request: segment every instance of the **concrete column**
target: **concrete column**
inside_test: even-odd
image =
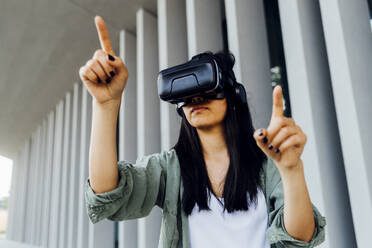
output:
[[[41,234],[43,219],[43,205],[45,197],[45,184],[46,160],[47,142],[48,123],[46,119],[44,119],[42,125],[42,140],[40,152],[41,152],[39,174],[39,181],[38,188],[39,194],[37,207],[39,210],[39,214],[37,220],[36,226],[35,228],[37,231],[35,235],[36,237],[36,244],[40,246],[41,242],[42,232]]]
[[[35,131],[31,134],[30,141],[30,156],[26,166],[30,167],[29,168],[29,172],[26,176],[28,177],[26,189],[25,191],[26,195],[26,199],[25,203],[27,207],[25,213],[25,222],[24,237],[23,242],[27,243],[31,243],[32,234],[33,230],[32,227],[35,214],[35,208],[34,206],[36,193],[35,189],[36,178],[36,174],[35,167],[36,161],[37,135],[37,131]]]
[[[89,243],[89,221],[88,217],[86,213],[86,209],[84,195],[85,190],[84,185],[85,180],[87,179],[89,175],[88,171],[89,167],[89,146],[91,126],[91,105],[92,99],[85,86],[82,86],[82,93],[81,111],[80,134],[81,132],[80,141],[80,161],[78,167],[80,168],[79,179],[77,183],[78,193],[78,212],[77,219],[78,217],[77,228],[77,243],[76,247],[80,248],[87,247]]]
[[[42,227],[42,232],[41,245],[47,247],[48,245],[49,226],[50,214],[50,205],[51,193],[52,179],[51,181],[52,176],[53,148],[54,144],[53,139],[54,141],[54,112],[51,112],[48,117],[48,134],[46,156],[45,180],[43,208]]]
[[[188,60],[187,43],[186,11],[186,5],[184,0],[158,0],[158,27],[159,49],[159,69],[162,70],[172,66],[186,62]],[[167,150],[177,142],[181,121],[181,119],[176,111],[175,105],[162,101],[160,103],[161,129],[161,150]]]
[[[43,127],[41,123],[37,129],[36,133],[35,162],[32,167],[32,169],[35,173],[34,177],[35,179],[33,187],[34,195],[33,203],[32,204],[33,216],[31,224],[30,223],[31,233],[30,244],[38,244],[38,235],[40,232],[38,228],[38,224],[40,217],[42,213],[40,207],[41,207],[40,200],[41,196],[40,191],[40,186],[43,179],[40,175],[41,175],[42,163],[41,163],[44,153],[42,153],[43,137]]]
[[[64,248],[67,247],[68,229],[68,221],[69,193],[69,189],[70,181],[72,181],[70,177],[70,172],[71,166],[70,162],[71,150],[70,151],[71,143],[72,114],[71,93],[67,92],[65,97],[64,106],[64,119],[63,142],[62,170],[61,179],[62,177],[61,188],[61,194],[60,196],[61,200],[61,204],[59,222],[59,243],[58,247]]]
[[[370,224],[372,220],[372,187],[371,183],[372,173],[372,154],[369,149],[372,145],[372,134],[371,127],[372,117],[370,107],[372,103],[371,93],[372,89],[371,79],[372,75],[371,65],[372,61],[372,40],[369,11],[367,1],[363,0],[350,1],[328,0],[320,0],[320,6],[332,82],[332,86],[344,160],[355,231],[358,247],[370,247],[370,231]]]
[[[197,0],[187,0],[186,3],[187,23],[188,47],[188,54],[190,59],[194,55],[208,50],[214,52],[219,51],[223,49],[222,22],[221,13],[221,1],[211,0],[205,0],[201,1]]]
[[[268,42],[264,10],[263,1],[257,0],[245,1],[247,0],[226,0],[225,3],[226,18],[228,35],[229,50],[234,54],[236,62],[234,67],[234,71],[238,82],[240,82],[246,87],[248,103],[252,117],[254,128],[267,127],[271,118],[272,102],[272,95],[270,73],[270,62]]]
[[[143,9],[140,9],[137,13],[137,100],[137,120],[138,142],[137,151],[139,157],[160,151],[160,113],[159,108],[160,104],[157,92],[157,75],[159,67],[158,62],[158,56],[157,19],[152,15]],[[161,213],[160,209],[155,207],[148,217],[144,218],[138,220],[138,248],[146,248],[157,247],[160,233]]]
[[[137,69],[136,50],[137,52],[136,43],[136,37],[132,34],[124,30],[120,32],[120,56],[126,65],[128,70],[129,77],[128,78],[127,84],[122,96],[122,102],[119,115],[119,148],[118,150],[119,160],[125,160],[133,162],[136,161],[137,155],[137,108],[136,110],[137,102]],[[119,244],[119,248],[133,247],[137,247],[137,219],[120,222],[118,225],[119,229],[118,234]]]
[[[90,226],[89,231],[89,248],[98,248],[102,247],[113,248],[115,247],[115,237],[114,222],[113,222],[106,219],[95,224],[89,223]]]
[[[27,137],[26,143],[23,149],[22,169],[22,173],[21,176],[23,183],[21,184],[20,197],[19,202],[20,204],[18,212],[21,214],[18,218],[17,225],[17,229],[19,229],[19,232],[15,241],[24,242],[26,237],[27,227],[26,229],[27,217],[27,207],[26,209],[28,197],[27,196],[27,190],[29,182],[29,176],[28,178],[29,168],[29,164],[31,152],[31,148],[32,144],[31,141],[31,137]]]
[[[19,150],[13,162],[12,170],[11,183],[9,198],[8,213],[8,221],[6,233],[6,239],[11,240],[15,239],[14,238],[15,222],[15,217],[16,213],[15,211],[17,204],[16,200],[16,196],[18,192],[19,173],[20,161],[20,155]]]
[[[13,203],[14,203],[10,214],[12,215],[11,229],[10,238],[8,238],[8,233],[7,235],[7,239],[17,241],[19,237],[19,226],[21,219],[20,220],[22,197],[23,187],[22,175],[23,177],[24,160],[26,141],[20,148],[18,152],[16,164],[13,165],[13,170],[12,174],[16,175],[15,176],[14,187],[14,193],[12,197],[13,199]]]
[[[79,207],[79,177],[80,169],[79,165],[80,157],[80,142],[81,130],[80,126],[81,120],[81,93],[82,87],[81,83],[75,83],[73,87],[72,100],[72,119],[71,134],[70,138],[71,138],[69,163],[71,168],[69,176],[69,180],[68,207],[68,241],[66,247],[71,248],[75,248],[77,243],[77,227],[78,219],[77,215]]]
[[[49,236],[48,247],[58,247],[58,243],[59,231],[58,229],[59,225],[59,217],[60,209],[61,200],[60,202],[61,192],[61,173],[62,165],[63,131],[63,125],[64,103],[62,99],[56,107],[55,131],[54,142],[53,162],[52,181],[51,211],[49,231]]]
[[[327,218],[326,237],[323,247],[356,247],[353,225],[348,194],[342,153],[335,109],[330,75],[319,7],[319,3],[315,1],[299,1],[285,0],[279,2],[282,29],[288,77],[288,83],[293,117],[307,135],[307,143],[303,153],[304,166],[306,179],[312,201]]]

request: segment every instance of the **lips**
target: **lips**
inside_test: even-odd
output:
[[[197,110],[206,109],[208,109],[206,107],[196,106],[198,107],[193,107],[191,111],[191,113]]]

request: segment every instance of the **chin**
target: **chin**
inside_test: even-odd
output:
[[[196,120],[191,123],[191,125],[195,128],[200,129],[204,129],[209,128],[217,124],[218,123],[214,123],[206,120]]]

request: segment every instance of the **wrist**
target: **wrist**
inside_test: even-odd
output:
[[[108,101],[102,103],[98,102],[94,97],[92,100],[92,104],[94,108],[97,108],[105,110],[114,110],[116,111],[119,107],[120,109],[121,102],[121,98],[117,99],[108,100]]]
[[[287,168],[283,168],[279,169],[279,172],[282,178],[282,179],[287,178],[294,177],[292,176],[297,176],[304,173],[303,167],[303,163],[301,159],[300,159],[296,166],[289,167]]]

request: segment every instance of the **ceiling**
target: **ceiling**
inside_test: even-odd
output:
[[[111,37],[114,49],[118,53],[118,42],[119,32],[122,28],[135,33],[136,11],[142,7],[151,12],[156,13],[156,0],[71,0],[67,1],[55,0],[34,0],[30,1],[12,0],[2,0],[0,11],[0,155],[14,159],[25,140],[29,137],[50,111],[54,110],[57,103],[64,98],[67,91],[71,91],[74,83],[79,81],[78,69],[92,56],[94,51],[100,47],[94,24],[94,18],[96,14],[101,15],[106,21]]]

